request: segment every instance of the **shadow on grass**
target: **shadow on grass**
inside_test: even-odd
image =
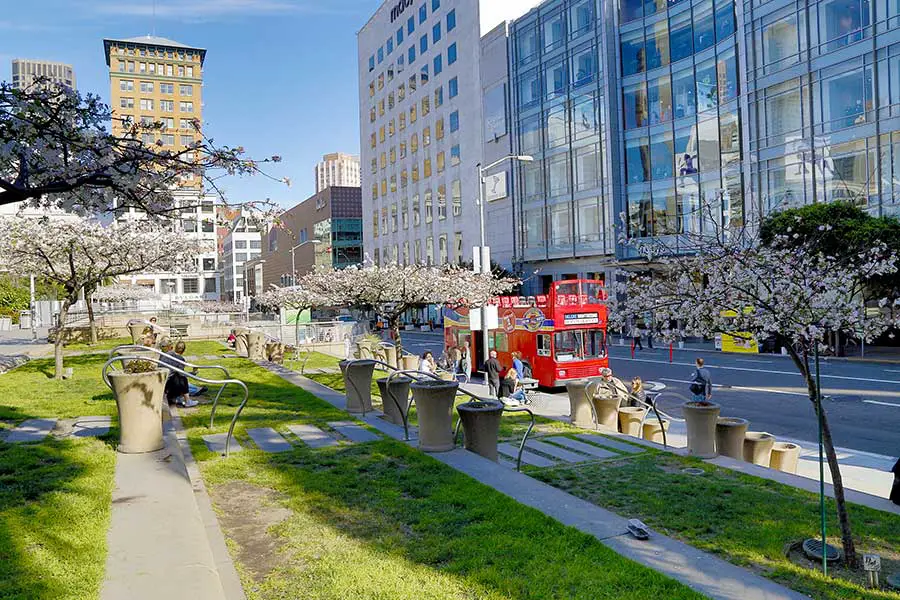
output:
[[[66,598],[89,600],[97,597],[103,574],[105,559],[105,537],[114,458],[105,452],[98,452],[93,440],[63,441],[52,440],[39,444],[8,444],[0,442],[0,598],[46,600]]]

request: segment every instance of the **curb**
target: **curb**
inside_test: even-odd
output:
[[[227,548],[224,536],[221,530],[210,499],[206,491],[199,469],[190,449],[185,430],[176,406],[171,406],[170,410],[171,418],[180,449],[183,455],[185,467],[189,476],[198,508],[207,536],[208,541],[223,590],[225,600],[247,600],[238,574]]]

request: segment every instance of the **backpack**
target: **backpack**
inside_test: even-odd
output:
[[[529,379],[533,378],[533,372],[532,367],[528,361],[522,360],[523,369],[523,373],[521,374],[521,378]]]
[[[690,384],[689,388],[692,393],[696,395],[700,395],[705,393],[707,386],[707,382],[702,376],[698,370],[696,373],[696,379]]]

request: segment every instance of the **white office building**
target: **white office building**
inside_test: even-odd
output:
[[[218,253],[216,227],[216,206],[219,200],[212,196],[198,196],[197,192],[179,190],[174,193],[178,204],[184,207],[179,218],[172,225],[183,232],[186,237],[199,241],[199,252],[193,260],[193,267],[184,273],[156,273],[152,272],[123,276],[121,280],[132,285],[144,286],[154,290],[164,301],[185,302],[207,300],[216,301],[220,300]],[[130,208],[125,212],[116,215],[116,219],[121,222],[146,218],[143,212]]]
[[[342,153],[332,153],[324,155],[322,160],[316,166],[314,170],[317,194],[330,187],[360,187],[360,157]]]
[[[455,263],[471,260],[471,247],[480,243],[478,163],[482,163],[485,136],[484,127],[483,83],[481,77],[482,37],[506,20],[517,18],[539,3],[535,0],[389,0],[380,7],[358,34],[363,222],[365,250],[376,263]],[[490,223],[489,227],[507,229],[512,237],[514,224]],[[500,93],[505,113],[509,98],[504,84]],[[503,164],[498,170],[511,168]]]
[[[245,295],[244,280],[244,265],[247,261],[259,258],[262,247],[262,238],[258,227],[250,221],[243,217],[239,217],[233,225],[229,234],[224,238],[221,263],[223,274],[222,300],[238,304],[242,303]]]

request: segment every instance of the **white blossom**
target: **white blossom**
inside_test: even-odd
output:
[[[152,289],[146,287],[134,285],[111,285],[107,286],[99,287],[92,295],[93,300],[100,302],[124,302],[146,300],[157,296]]]

